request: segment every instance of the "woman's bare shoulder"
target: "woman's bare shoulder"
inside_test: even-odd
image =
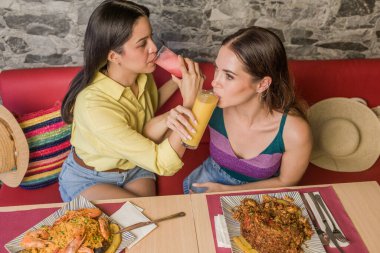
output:
[[[288,115],[287,118],[284,128],[283,136],[284,140],[286,146],[289,147],[308,144],[313,142],[312,141],[312,136],[310,126],[308,122],[303,118],[299,116],[293,115]]]

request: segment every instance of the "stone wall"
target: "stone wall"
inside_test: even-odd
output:
[[[370,0],[182,0],[141,0],[140,3],[146,5],[151,11],[151,21],[154,31],[176,52],[200,61],[212,61],[215,57],[221,41],[227,35],[242,27],[253,25],[269,28],[281,36],[290,59],[333,59],[356,58],[380,58],[380,0]],[[83,37],[89,15],[102,0],[0,0],[0,69],[41,67],[46,66],[70,66],[81,65],[82,59]]]

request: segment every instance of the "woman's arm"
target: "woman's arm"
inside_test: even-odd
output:
[[[174,93],[178,88],[178,84],[171,79],[168,81],[159,88],[158,91],[159,97],[159,101],[158,108],[162,108],[160,107],[168,101],[168,100]]]
[[[195,130],[188,120],[195,122],[195,118],[190,109],[179,105],[168,112],[153,118],[147,123],[143,130],[143,135],[156,143],[160,143],[173,132],[169,129],[173,129],[183,140],[191,138],[187,131],[195,132]]]
[[[167,135],[168,131],[168,127],[166,126],[166,122],[169,111],[165,113],[157,116],[148,121],[145,126],[143,131],[143,135],[157,143],[161,142]],[[170,79],[158,89],[158,109],[162,107],[174,93],[178,88],[177,83]]]
[[[169,113],[170,112],[165,113],[157,116],[148,121],[145,126],[143,130],[143,135],[156,143],[158,143],[162,142],[165,137],[167,132],[168,132],[168,128],[166,124],[167,117]]]
[[[280,171],[280,176],[256,182],[239,185],[224,185],[210,182],[202,184],[192,184],[196,187],[208,187],[207,192],[225,191],[246,190],[269,188],[274,188],[291,186],[296,185],[303,175],[309,163],[309,160],[312,148],[312,137],[310,128],[307,122],[298,117],[292,116],[289,115],[284,129],[283,138],[286,150],[282,157]]]

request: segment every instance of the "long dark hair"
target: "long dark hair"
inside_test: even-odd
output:
[[[131,36],[134,24],[139,17],[144,16],[149,17],[149,10],[145,7],[129,1],[123,0],[106,0],[99,5],[94,11],[90,17],[85,34],[84,43],[84,62],[83,67],[71,82],[69,90],[63,99],[61,111],[62,117],[65,122],[70,124],[73,120],[73,110],[77,95],[86,87],[90,84],[96,72],[106,65],[108,53],[112,50],[118,53],[122,53],[122,46]]]
[[[289,74],[288,63],[285,49],[279,37],[274,33],[264,28],[255,26],[242,29],[224,39],[221,45],[226,45],[234,52],[244,65],[247,72],[255,79],[261,79],[267,76],[272,77],[272,82],[266,91],[263,92],[261,101],[266,104],[270,112],[274,110],[283,112],[288,111],[290,113],[298,115],[306,119],[306,104],[297,98],[295,93],[294,86]]]

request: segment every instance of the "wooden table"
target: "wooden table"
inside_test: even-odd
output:
[[[164,252],[173,253],[171,252],[192,253],[198,252],[207,253],[215,253],[211,225],[209,217],[206,196],[205,194],[195,194],[193,195],[181,195],[126,199],[122,199],[102,201],[95,201],[95,203],[117,203],[124,202],[128,200],[144,209],[144,214],[153,219],[177,212],[182,211],[186,212],[186,216],[182,218],[166,221],[159,224],[159,227],[154,230],[133,247],[129,252],[133,253],[138,252],[155,252],[160,253]],[[333,187],[341,201],[345,209],[370,252],[380,252],[380,242],[378,238],[380,234],[380,188],[377,182],[364,182],[360,183],[333,184]],[[0,212],[11,211],[35,209],[51,207],[59,207],[64,204],[55,204],[5,207],[0,207]],[[294,189],[303,187],[291,187]]]

